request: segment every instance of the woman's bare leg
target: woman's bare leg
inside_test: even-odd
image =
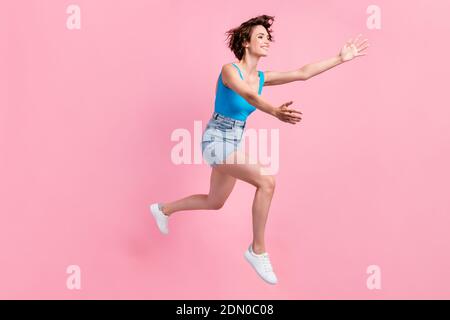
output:
[[[161,203],[163,213],[169,216],[177,211],[188,210],[217,210],[222,207],[233,190],[236,180],[236,178],[219,171],[215,168],[212,168],[210,179],[210,187],[209,194],[196,194],[171,202]]]
[[[266,223],[272,198],[274,193],[275,185],[275,177],[271,175],[261,175],[261,166],[254,161],[250,163],[250,156],[239,149],[228,156],[234,161],[231,163],[219,164],[216,168],[222,173],[247,182],[255,186],[256,190],[253,202],[252,209],[253,235],[253,251],[258,254],[266,251],[264,237]]]

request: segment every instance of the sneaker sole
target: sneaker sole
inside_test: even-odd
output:
[[[259,277],[267,283],[273,285],[277,284],[277,282],[270,282],[260,275],[256,268],[254,266],[251,262],[250,260],[250,256],[248,255],[252,254],[247,251],[249,250],[247,250],[244,255],[244,256],[246,260],[251,266]]]

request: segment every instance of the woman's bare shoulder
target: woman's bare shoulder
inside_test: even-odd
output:
[[[230,63],[226,63],[222,65],[222,69],[228,67],[232,66],[232,65],[236,63],[232,62],[228,62]]]
[[[227,72],[222,72],[228,69],[233,67],[232,66],[234,62],[230,62],[228,63],[223,64],[221,69],[222,81],[225,86],[228,87],[227,83],[228,81]]]

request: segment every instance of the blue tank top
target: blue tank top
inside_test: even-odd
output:
[[[217,89],[215,99],[215,106],[214,111],[228,117],[242,121],[246,121],[247,118],[256,108],[250,104],[241,96],[233,90],[225,86],[222,81],[222,71],[219,76]],[[262,94],[261,93],[264,82],[264,74],[262,71],[258,71],[259,75],[259,86],[258,95]],[[242,80],[244,79],[240,70],[234,63],[233,64],[237,69]]]

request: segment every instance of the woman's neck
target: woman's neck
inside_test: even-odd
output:
[[[249,59],[244,58],[238,62],[240,67],[241,67],[247,76],[250,75],[256,75],[257,73],[257,67],[258,59],[253,59],[251,58]]]

